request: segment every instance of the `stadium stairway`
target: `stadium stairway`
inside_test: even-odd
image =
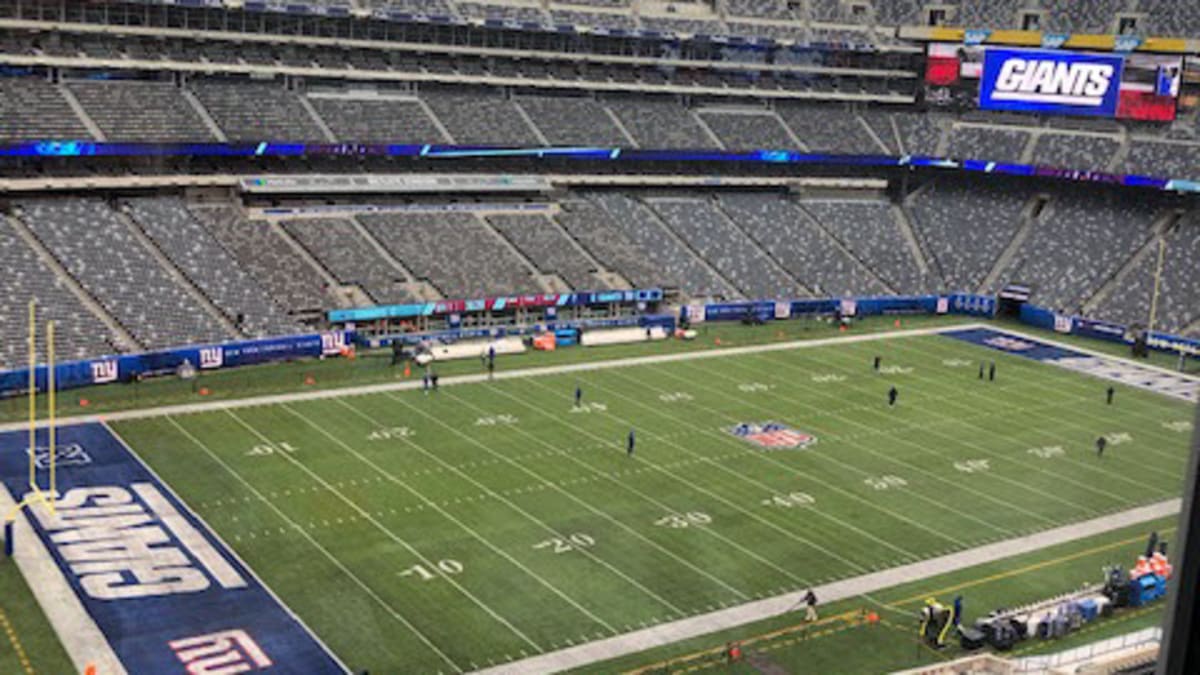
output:
[[[1083,303],[1082,310],[1083,315],[1091,315],[1096,309],[1115,289],[1119,287],[1134,270],[1149,256],[1158,256],[1159,244],[1171,229],[1179,224],[1183,217],[1183,211],[1170,211],[1159,217],[1152,227],[1153,235],[1107,280],[1095,289],[1091,296]]]
[[[230,339],[239,339],[244,337],[228,317],[215,306],[209,297],[194,284],[182,271],[177,268],[135,222],[124,209],[113,209],[116,219],[126,226],[137,241],[143,246],[153,259],[179,287],[183,288],[193,299],[222,329]]]
[[[1021,222],[1020,226],[1002,253],[996,260],[978,289],[971,289],[980,292],[986,292],[990,289],[994,289],[1005,271],[1010,267],[1012,261],[1032,231],[1035,224],[1041,214],[1042,207],[1046,204],[1047,198],[1039,195],[1034,197],[1022,212]]]
[[[66,269],[42,243],[20,218],[1,215],[0,222],[7,222],[29,247],[44,266],[52,271],[65,288],[105,326],[114,338],[114,346],[123,351],[144,351],[144,346],[117,319],[106,311],[101,305]]]

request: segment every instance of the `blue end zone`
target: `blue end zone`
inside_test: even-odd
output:
[[[94,423],[59,428],[57,438],[57,513],[53,516],[41,505],[28,511],[30,523],[84,607],[129,673],[237,672],[264,669],[279,673],[316,674],[348,672],[337,660],[195,515],[191,513],[107,427]],[[28,432],[0,433],[0,478],[15,501],[28,493]],[[37,435],[38,483],[46,487],[48,451],[45,430]]]
[[[1087,356],[1080,352],[1013,335],[992,329],[981,328],[944,331],[938,334],[945,336],[1040,361],[1052,361],[1064,358]]]

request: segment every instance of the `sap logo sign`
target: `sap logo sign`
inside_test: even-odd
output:
[[[243,630],[235,629],[170,641],[169,645],[179,659],[186,667],[186,672],[190,675],[229,675],[268,668],[273,664],[261,647]]]
[[[91,363],[92,379],[95,384],[112,382],[117,380],[118,376],[118,363],[114,360],[108,360],[104,361],[96,361]]]
[[[986,53],[980,93],[980,107],[996,109],[1040,111],[1113,116],[1116,112],[1123,61],[1120,56],[1017,50],[990,50]]]
[[[64,572],[75,577],[81,589],[92,598],[109,601],[193,593],[206,590],[215,583],[226,589],[246,587],[247,582],[213,546],[171,503],[152,483],[141,482],[127,486],[93,486],[72,488],[56,501],[53,514],[47,509],[33,510]]]
[[[199,367],[202,369],[208,369],[219,368],[223,366],[223,347],[210,347],[199,349]]]

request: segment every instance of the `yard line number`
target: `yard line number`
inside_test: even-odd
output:
[[[1054,446],[1047,446],[1035,448],[1031,448],[1026,452],[1029,454],[1042,459],[1048,459],[1065,455],[1065,449],[1061,446],[1056,445]]]
[[[674,392],[666,392],[659,394],[658,398],[662,401],[667,403],[691,401],[695,398],[689,393],[678,391]]]
[[[432,571],[425,564],[417,564],[398,572],[399,576],[413,576],[422,581],[431,581],[439,575]],[[446,575],[457,575],[462,573],[465,569],[463,564],[457,560],[449,559],[444,559],[437,562],[434,566],[437,570]]]
[[[769,391],[773,386],[757,382],[752,382],[750,383],[738,384],[738,389],[743,392],[750,393],[759,393]]]
[[[778,494],[763,500],[759,503],[769,506],[776,506],[784,508],[791,508],[799,506],[807,506],[815,504],[815,498],[808,494],[803,492],[793,492],[785,494]]]
[[[248,456],[267,456],[279,453],[287,453],[292,454],[296,453],[298,449],[293,445],[287,442],[279,443],[267,443],[255,445],[245,454]]]
[[[901,488],[908,485],[907,481],[899,476],[891,475],[885,475],[877,477],[871,477],[864,479],[864,483],[876,490],[887,490],[895,488]]]
[[[702,512],[694,511],[681,514],[669,514],[658,519],[653,523],[657,526],[675,529],[681,529],[696,526],[702,526],[710,524],[712,520],[711,516]]]
[[[576,414],[586,414],[594,412],[606,412],[608,409],[606,404],[601,402],[588,402],[571,408],[569,413]]]
[[[989,459],[972,459],[974,460],[958,461],[954,462],[954,468],[961,472],[970,474],[984,472],[990,470]]]
[[[516,416],[508,414],[500,414],[498,415],[490,415],[477,418],[475,422],[475,426],[489,426],[512,425],[517,424],[519,420]]]
[[[373,431],[367,436],[367,440],[372,441],[379,441],[406,438],[415,435],[413,431],[407,427],[400,426],[396,427],[383,428]]]
[[[582,533],[574,533],[564,537],[555,537],[536,543],[531,547],[535,549],[550,549],[556,554],[566,553],[578,549],[589,548],[595,545],[595,539],[589,535]]]

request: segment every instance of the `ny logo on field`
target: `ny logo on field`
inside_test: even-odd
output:
[[[60,466],[77,466],[91,464],[92,460],[80,444],[68,444],[57,447],[55,453],[55,465]],[[39,446],[34,448],[34,462],[37,469],[47,469],[50,465],[50,451],[48,446]]]
[[[118,363],[114,360],[106,360],[102,361],[96,361],[91,363],[92,379],[95,384],[106,383],[116,381],[118,374]]]
[[[202,369],[208,369],[219,368],[223,366],[223,347],[210,347],[199,349],[199,367]]]
[[[990,346],[1007,351],[1017,352],[1031,350],[1034,346],[1032,343],[1008,336],[995,336],[985,340],[984,343]]]
[[[808,447],[817,441],[816,437],[808,433],[791,428],[783,424],[772,422],[766,422],[761,424],[751,423],[742,423],[728,429],[730,433],[746,441],[764,448],[773,449],[791,449]]]
[[[179,659],[186,667],[186,672],[190,675],[230,675],[268,668],[274,664],[262,649],[244,630],[235,629],[170,641],[169,645]]]

